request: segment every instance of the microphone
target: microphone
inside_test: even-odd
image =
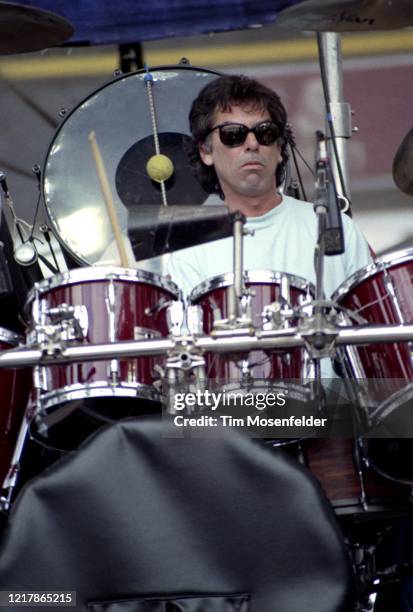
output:
[[[392,170],[393,178],[396,185],[405,195],[413,196],[413,127],[405,137],[399,147],[394,158]]]
[[[328,212],[329,207],[328,202],[328,179],[327,175],[328,163],[328,159],[326,142],[324,134],[320,130],[316,130],[316,137],[317,141],[316,148],[316,171],[315,194],[315,200],[314,204],[315,212]]]
[[[316,212],[322,212],[323,207],[326,211],[326,221],[324,233],[324,239],[325,255],[329,256],[342,254],[345,250],[342,220],[338,195],[335,186],[334,178],[329,161],[325,135],[319,129],[316,133],[317,142],[316,163],[316,188],[314,208]]]

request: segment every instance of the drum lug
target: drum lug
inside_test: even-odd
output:
[[[35,366],[33,370],[33,386],[36,392],[40,393],[48,390],[46,368],[42,366]]]
[[[171,300],[168,304],[166,313],[168,330],[172,336],[180,336],[182,331],[182,327],[184,320],[184,303],[180,300]]]
[[[201,305],[189,305],[186,310],[186,325],[190,334],[195,336],[203,334],[203,311]]]
[[[282,301],[278,301],[272,303],[264,308],[264,310],[261,316],[262,320],[262,326],[263,330],[275,330],[288,328],[290,320],[296,317],[295,311],[290,304],[284,303]]]

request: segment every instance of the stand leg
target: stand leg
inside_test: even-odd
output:
[[[20,463],[29,430],[29,423],[30,421],[29,416],[30,408],[28,407],[26,411],[21,425],[8,472],[2,484],[2,494],[0,498],[0,507],[4,512],[9,510],[13,493],[17,483],[20,471]]]

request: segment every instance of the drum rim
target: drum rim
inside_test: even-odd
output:
[[[288,277],[290,284],[294,289],[310,291],[314,296],[315,291],[314,284],[303,277],[289,273],[271,270],[250,270],[244,272],[244,281],[247,283],[266,283],[279,284],[282,276]],[[193,303],[206,294],[214,290],[227,287],[233,284],[233,272],[228,272],[223,274],[208,278],[197,285],[193,288],[188,296],[188,302]]]
[[[112,398],[117,397],[143,399],[160,402],[161,395],[152,384],[140,383],[141,382],[126,383],[122,381],[115,385],[113,385],[106,380],[100,380],[90,383],[75,383],[71,385],[66,385],[45,391],[41,396],[39,402],[42,410],[46,412],[46,416],[51,413],[56,406],[60,406],[66,402],[80,400]]]
[[[397,265],[404,262],[413,259],[413,249],[405,249],[389,253],[388,253],[376,259],[371,263],[355,272],[339,286],[331,296],[331,300],[337,301],[362,282],[373,276],[375,274],[389,268],[393,264]]]
[[[166,278],[155,273],[140,269],[129,268],[125,268],[117,266],[91,266],[89,267],[77,268],[56,274],[36,283],[29,293],[26,302],[26,306],[34,300],[37,293],[44,294],[57,288],[84,282],[94,281],[115,280],[148,284],[157,288],[163,289],[171,294],[176,300],[179,296],[180,291],[178,287],[173,281]]]
[[[107,88],[115,84],[124,80],[148,73],[147,68],[144,68],[128,73],[121,72],[111,79],[96,88],[76,104],[68,111],[65,110],[62,120],[57,127],[51,139],[42,163],[42,172],[41,191],[47,218],[51,225],[53,234],[59,243],[63,251],[68,253],[77,262],[81,265],[91,266],[95,264],[89,262],[82,253],[78,252],[69,246],[63,238],[58,230],[58,225],[56,216],[53,210],[52,203],[46,193],[46,185],[49,174],[48,169],[49,160],[55,143],[66,124],[73,115],[86,103],[92,98]],[[166,64],[153,66],[149,67],[149,73],[168,71],[186,71],[207,73],[213,75],[217,78],[224,73],[212,69],[188,64]]]

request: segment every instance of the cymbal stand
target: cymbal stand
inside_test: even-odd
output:
[[[29,427],[32,416],[32,407],[29,403],[26,409],[12,456],[9,469],[3,482],[1,487],[0,508],[2,511],[7,512],[10,508],[12,497],[19,477],[21,466],[21,459],[29,432]]]
[[[327,134],[329,138],[327,144],[329,156],[332,161],[332,172],[343,212],[350,210],[350,194],[348,160],[348,140],[352,134],[351,109],[349,104],[344,102],[343,72],[341,42],[341,34],[334,32],[317,32],[317,38],[321,75],[326,106]]]

